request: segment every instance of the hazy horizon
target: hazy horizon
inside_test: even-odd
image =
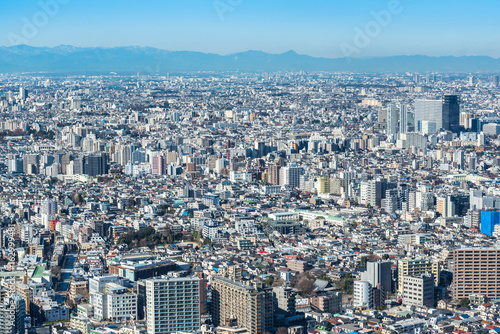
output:
[[[339,58],[343,57],[364,58],[407,55],[446,56],[479,56],[500,57],[500,47],[492,41],[489,31],[495,31],[500,25],[496,17],[500,9],[500,3],[492,1],[483,1],[481,6],[471,2],[461,3],[444,0],[437,3],[426,0],[416,2],[408,0],[361,1],[353,3],[334,1],[319,1],[311,4],[300,1],[266,1],[256,0],[158,1],[140,2],[128,0],[90,1],[83,2],[71,0],[20,1],[3,3],[3,14],[0,26],[5,33],[0,36],[0,47],[24,44],[36,47],[53,47],[61,45],[69,45],[77,47],[102,47],[106,48],[131,46],[150,47],[171,51],[190,51],[226,55],[253,50],[279,54],[292,50],[300,54],[326,58]]]

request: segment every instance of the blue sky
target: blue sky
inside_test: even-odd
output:
[[[27,0],[17,1],[3,0],[0,12],[0,45],[7,46],[20,43],[36,46],[55,46],[63,44],[78,46],[150,46],[170,50],[186,50],[226,54],[250,50],[260,50],[272,53],[278,53],[293,50],[299,53],[332,58],[344,56],[346,46],[353,47],[354,53],[350,56],[361,57],[422,54],[435,56],[446,55],[488,55],[496,58],[500,57],[500,21],[498,17],[500,2],[491,0],[475,1],[425,0],[301,0],[135,0]],[[394,2],[398,9],[382,26],[374,20],[373,12],[387,11]],[[370,26],[373,30],[368,38],[359,43],[358,31],[365,33]],[[49,6],[54,12],[43,8],[45,3],[57,3],[57,7]],[[31,24],[36,30],[29,30]]]

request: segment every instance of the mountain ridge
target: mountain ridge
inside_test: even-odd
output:
[[[472,72],[500,72],[500,59],[487,56],[443,56],[407,55],[380,57],[350,58],[328,58],[299,54],[292,50],[278,54],[274,54],[253,50],[224,55],[194,51],[172,51],[149,47],[134,46],[112,47],[77,47],[69,45],[61,45],[54,47],[37,47],[26,45],[6,46],[0,47],[0,73],[52,72],[56,73],[69,72],[138,72],[144,74],[179,72],[215,71],[267,72],[290,71],[364,72]]]

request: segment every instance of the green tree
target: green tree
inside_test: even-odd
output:
[[[470,300],[467,298],[462,298],[459,302],[460,306],[463,307],[468,307],[470,303]]]
[[[349,295],[353,294],[353,288],[354,280],[351,274],[352,273],[347,273],[340,281],[338,285],[341,290],[346,294]]]
[[[367,258],[366,256],[361,258],[359,264],[359,268],[366,269],[367,265],[368,257]]]

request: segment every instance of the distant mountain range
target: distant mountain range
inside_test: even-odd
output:
[[[83,48],[63,45],[51,48],[47,47],[35,47],[23,45],[8,47],[0,47],[0,73],[39,72],[73,73],[100,72],[104,73],[113,72],[121,73],[162,74],[176,72],[215,71],[264,72],[289,71],[373,72],[427,72],[500,72],[500,59],[482,56],[451,57],[453,56],[435,57],[417,55],[413,56],[399,56],[368,58],[323,58],[301,55],[291,51],[280,54],[271,54],[259,51],[250,51],[227,55],[185,51],[170,51],[147,47]]]

